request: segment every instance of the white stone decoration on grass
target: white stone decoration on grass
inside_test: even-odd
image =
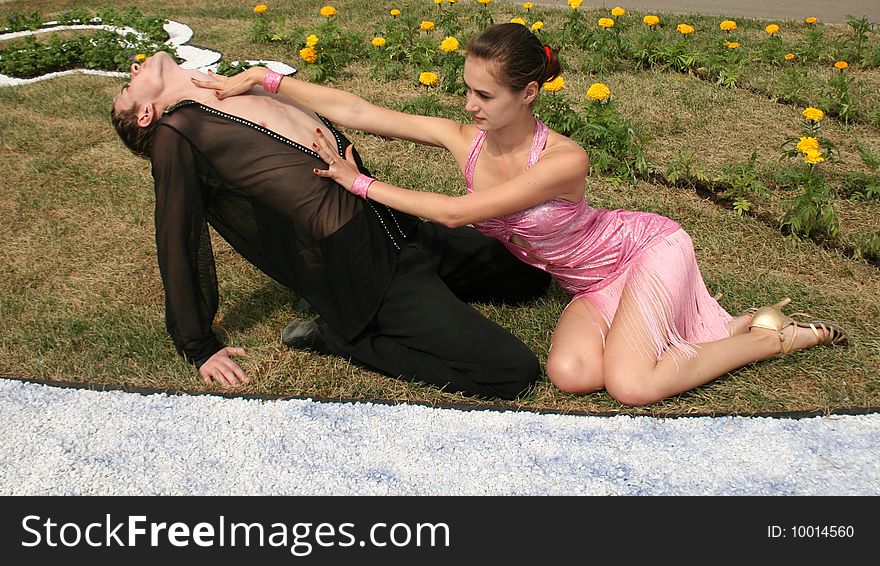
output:
[[[186,44],[193,37],[193,30],[184,24],[169,20],[162,26],[170,37],[165,43],[175,49],[178,58],[183,60],[181,67],[188,69],[194,69],[206,72],[209,70],[216,71],[222,55],[215,51]],[[95,20],[93,24],[62,25],[58,22],[48,22],[39,29],[0,34],[0,42],[36,34],[68,30],[104,30],[115,31],[121,35],[134,34],[141,38],[141,33],[130,27],[111,26],[97,23],[101,20]],[[27,84],[76,73],[117,77],[128,77],[131,73],[124,72],[83,69],[72,69],[68,70],[48,73],[40,76],[24,79],[0,74],[0,86],[10,86]],[[286,64],[277,61],[255,60],[247,60],[248,64],[263,65],[277,72],[287,75],[296,74],[296,69]]]

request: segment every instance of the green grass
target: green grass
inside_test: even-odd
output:
[[[165,331],[162,288],[155,259],[152,184],[148,163],[129,155],[109,125],[108,109],[123,80],[77,75],[0,90],[0,264],[0,375],[200,391],[209,389],[176,353]],[[692,191],[644,181],[630,182],[589,177],[584,188],[592,206],[653,211],[675,218],[692,235],[703,274],[712,293],[723,293],[721,303],[730,313],[790,296],[796,309],[838,321],[852,334],[849,348],[821,348],[748,366],[697,390],[643,409],[625,409],[604,393],[580,397],[561,394],[544,378],[534,392],[512,406],[541,409],[641,414],[828,410],[880,406],[880,270],[866,261],[853,259],[833,246],[785,238],[772,222],[780,214],[778,193],[762,205],[763,217],[741,217]],[[612,87],[616,109],[648,137],[647,153],[659,172],[685,150],[712,176],[725,164],[742,161],[757,150],[759,170],[770,173],[779,167],[780,142],[799,131],[801,107],[777,102],[767,95],[778,71],[746,73],[738,89],[723,89],[695,75],[668,70],[643,70],[625,65],[601,75],[576,71],[579,52],[562,50],[563,61],[570,61],[564,92],[576,100],[592,82],[602,81]],[[278,335],[291,318],[298,297],[261,274],[214,237],[222,306],[215,322],[221,339],[250,351],[241,364],[253,379],[245,393],[483,405],[482,401],[442,393],[430,387],[396,381],[356,367],[338,358],[286,350]],[[295,50],[278,45],[255,45],[246,40],[252,4],[222,0],[210,3],[179,1],[130,2],[148,15],[160,14],[188,25],[196,31],[192,43],[221,51],[226,59],[276,59],[300,65]],[[438,150],[350,131],[369,168],[383,181],[452,194],[465,185],[452,159]],[[477,305],[480,311],[517,335],[545,361],[552,329],[568,298],[556,286],[545,298],[520,308]],[[858,142],[880,155],[880,129],[870,121],[846,125],[829,117],[821,129],[841,150],[841,159],[825,168],[831,181],[865,168],[854,149]],[[355,62],[338,85],[373,100],[402,107],[425,93],[407,78],[382,85],[369,78],[367,65]],[[354,0],[338,4],[341,26],[369,35],[393,6],[423,11],[426,19],[437,12],[431,0],[376,3]],[[842,239],[880,224],[879,203],[839,199]],[[322,2],[288,2],[278,8],[293,26],[315,27]],[[876,105],[877,94],[863,86],[880,84],[878,69],[856,70],[865,91],[863,104]],[[548,29],[560,26],[567,10],[537,8]],[[91,3],[49,0],[39,6],[45,15]],[[694,24],[698,30],[717,29],[718,17],[669,17]],[[13,12],[33,12],[30,2],[0,3],[0,21]],[[496,22],[519,14],[518,4],[494,3]],[[737,18],[741,32],[759,38],[764,24]],[[446,112],[456,112],[463,100],[438,93]],[[847,34],[847,26],[826,26],[830,33]]]

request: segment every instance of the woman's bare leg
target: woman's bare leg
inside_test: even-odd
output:
[[[547,375],[557,388],[568,393],[583,394],[594,392],[604,388],[603,364],[604,352],[604,340],[603,335],[607,335],[608,328],[600,313],[588,300],[577,299],[568,305],[561,316],[551,339],[551,346],[546,365]]]
[[[675,348],[667,349],[661,361],[657,361],[650,333],[644,324],[633,323],[644,319],[626,286],[606,340],[604,374],[606,388],[611,396],[626,405],[646,405],[690,390],[747,364],[769,358],[780,353],[781,343],[777,332],[757,328],[717,341],[696,345],[697,355],[689,359]],[[813,333],[801,331],[797,335],[792,351],[815,345],[818,341]],[[791,326],[784,330],[786,342],[790,341],[795,328]]]

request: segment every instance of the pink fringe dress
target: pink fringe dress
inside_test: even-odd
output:
[[[602,210],[589,207],[584,198],[575,203],[559,198],[501,217],[489,219],[473,224],[479,231],[502,242],[516,257],[551,274],[574,300],[588,300],[601,314],[606,324],[610,327],[625,287],[639,307],[643,320],[617,321],[624,324],[625,335],[629,338],[633,324],[641,324],[648,328],[653,344],[632,346],[642,349],[647,347],[658,361],[672,348],[689,358],[697,354],[694,345],[728,337],[727,326],[732,318],[707,291],[696,262],[692,241],[686,232],[673,220],[653,213],[619,210]],[[473,141],[465,170],[468,193],[473,192],[473,173],[487,132],[479,131]],[[536,118],[536,130],[529,156],[528,167],[535,165],[545,145],[550,129]],[[514,236],[528,245],[524,247],[511,241]]]

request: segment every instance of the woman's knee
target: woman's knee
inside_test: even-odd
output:
[[[655,387],[653,387],[649,380],[631,373],[616,371],[607,371],[605,387],[609,395],[623,405],[632,406],[642,406],[654,403],[660,400]]]
[[[601,360],[588,361],[574,355],[559,353],[551,351],[547,361],[546,369],[548,377],[557,388],[564,392],[576,394],[585,394],[600,390],[604,385],[604,380],[602,372]]]

